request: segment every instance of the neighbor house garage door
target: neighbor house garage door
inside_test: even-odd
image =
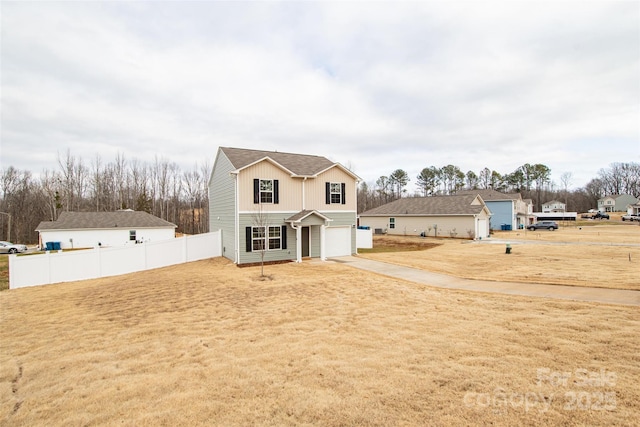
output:
[[[325,229],[325,240],[326,248],[325,253],[326,257],[332,257],[350,255],[352,254],[351,249],[351,227],[329,227]]]
[[[478,237],[483,238],[487,238],[489,234],[489,230],[488,221],[485,219],[479,219],[478,222],[478,236],[475,237]]]

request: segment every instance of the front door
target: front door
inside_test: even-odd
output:
[[[302,257],[309,257],[310,255],[309,245],[310,237],[310,228],[308,227],[303,227],[301,228],[302,240]]]

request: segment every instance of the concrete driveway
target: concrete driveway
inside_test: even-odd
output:
[[[612,304],[640,306],[640,291],[556,285],[510,282],[499,282],[467,279],[430,272],[424,270],[351,256],[331,258],[331,261],[343,263],[351,267],[417,283],[442,288],[537,297]]]

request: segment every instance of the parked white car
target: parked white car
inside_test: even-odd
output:
[[[26,245],[18,244],[14,244],[10,242],[4,241],[0,241],[0,253],[14,254],[17,253],[25,252],[27,251],[27,247]]]

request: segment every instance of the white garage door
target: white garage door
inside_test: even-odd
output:
[[[488,237],[489,233],[488,226],[488,221],[485,219],[479,219],[478,222],[478,236],[476,237],[484,238]]]
[[[327,227],[325,230],[325,241],[326,245],[325,256],[328,257],[344,256],[352,254],[351,249],[351,227]]]

